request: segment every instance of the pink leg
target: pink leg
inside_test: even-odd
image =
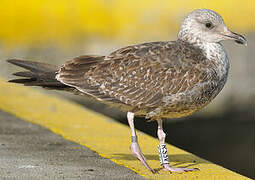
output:
[[[162,164],[163,168],[165,171],[176,172],[184,172],[198,170],[197,168],[177,168],[171,167],[169,163],[165,163],[167,164]],[[160,118],[160,120],[157,120],[158,124],[158,130],[157,132],[158,138],[160,142],[160,144],[165,144],[165,139],[166,135],[163,130],[163,122]]]
[[[140,160],[143,165],[152,172],[155,173],[156,171],[154,169],[150,168],[146,161],[146,159],[142,153],[138,143],[137,141],[136,130],[135,132],[134,121],[134,113],[130,112],[128,112],[127,115],[128,122],[131,130],[131,143],[130,148],[131,152],[133,155],[134,156],[139,160]]]

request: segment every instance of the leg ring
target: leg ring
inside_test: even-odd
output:
[[[161,165],[165,164],[169,164],[169,159],[167,151],[166,144],[162,144],[158,145],[159,158],[160,162]]]
[[[137,137],[138,136],[131,136],[131,142],[133,143],[137,143],[138,142]]]

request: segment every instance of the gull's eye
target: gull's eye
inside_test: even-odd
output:
[[[206,28],[210,29],[214,27],[213,26],[211,22],[206,22],[208,23],[205,23]]]

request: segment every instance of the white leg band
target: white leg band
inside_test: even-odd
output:
[[[166,144],[162,144],[158,145],[159,158],[160,162],[161,165],[165,164],[169,164],[169,160],[167,151]]]

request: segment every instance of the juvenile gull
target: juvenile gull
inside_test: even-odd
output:
[[[134,116],[143,116],[148,119],[158,121],[158,130],[157,132],[160,143],[158,147],[160,160],[164,170],[174,172],[182,172],[195,170],[195,168],[176,168],[169,165],[168,157],[165,142],[165,135],[162,124],[162,119],[167,118],[178,118],[187,116],[199,110],[208,104],[222,89],[226,82],[229,69],[229,62],[225,50],[220,42],[224,40],[233,40],[241,44],[247,45],[246,39],[241,35],[229,31],[220,15],[211,10],[205,9],[199,9],[190,13],[184,20],[182,24],[176,41],[156,42],[147,43],[125,47],[115,51],[107,56],[94,56],[88,55],[77,57],[67,62],[60,68],[55,66],[42,63],[25,61],[13,59],[7,61],[31,71],[14,73],[15,76],[27,77],[24,79],[14,79],[9,82],[22,83],[28,86],[40,86],[45,88],[70,91],[77,94],[83,95],[87,95],[105,103],[119,108],[127,113],[128,122],[131,129],[131,144],[130,149],[132,154],[140,160],[143,165],[151,171],[156,172],[147,163],[145,158],[140,149],[137,139],[134,123]]]

